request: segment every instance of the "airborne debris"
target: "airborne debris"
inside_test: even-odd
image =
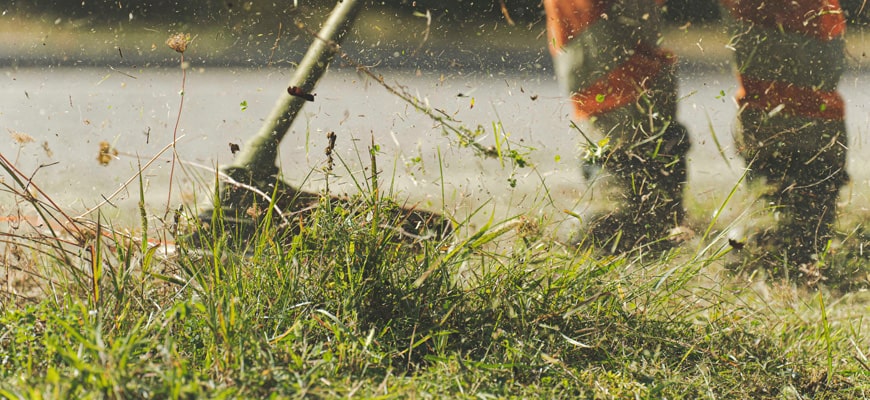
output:
[[[54,154],[52,150],[50,149],[48,141],[43,141],[42,146],[42,148],[46,155],[50,158],[54,156]]]
[[[113,159],[118,157],[118,153],[117,149],[112,148],[109,142],[105,141],[101,141],[99,144],[99,153],[97,159],[102,166],[107,166]]]
[[[746,242],[741,242],[737,240],[730,238],[728,240],[729,245],[737,251],[738,251],[742,250],[745,246]]]
[[[333,130],[327,133],[328,144],[325,150],[325,154],[327,157],[327,167],[326,165],[327,172],[331,172],[334,166],[333,152],[335,147],[335,141],[336,143],[337,136]]]

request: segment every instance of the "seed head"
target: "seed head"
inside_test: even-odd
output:
[[[186,51],[187,47],[191,41],[191,37],[190,34],[185,34],[180,32],[171,36],[167,39],[166,44],[171,48],[177,52],[182,53]]]
[[[12,130],[8,129],[10,135],[15,142],[20,145],[23,145],[27,143],[34,142],[35,140],[33,137],[25,133]]]

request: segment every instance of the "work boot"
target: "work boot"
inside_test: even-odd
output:
[[[582,243],[592,245],[612,254],[622,253],[639,248],[660,251],[669,249],[675,243],[668,238],[671,230],[680,225],[685,215],[683,204],[683,188],[686,181],[686,154],[691,146],[686,129],[678,122],[670,121],[655,134],[648,135],[638,127],[626,127],[635,131],[609,148],[600,153],[600,157],[587,157],[587,161],[601,166],[601,172],[594,185],[603,186],[607,209],[593,213],[586,221],[585,231],[581,233]]]
[[[850,179],[845,170],[847,142],[845,124],[842,120],[814,119],[783,115],[770,116],[763,111],[747,109],[740,114],[741,129],[737,138],[741,153],[748,163],[748,179],[753,186],[761,187],[765,211],[771,214],[772,225],[757,226],[751,235],[749,255],[753,264],[765,268],[772,276],[789,276],[811,286],[823,279],[821,262],[832,240],[839,190]]]

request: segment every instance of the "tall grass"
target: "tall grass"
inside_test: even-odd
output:
[[[870,390],[865,293],[807,293],[786,284],[729,276],[720,267],[730,250],[718,217],[735,196],[733,190],[718,204],[716,218],[703,224],[701,237],[666,254],[640,250],[619,256],[601,256],[590,249],[565,245],[556,234],[560,212],[499,217],[493,212],[480,227],[468,221],[489,211],[483,205],[467,218],[447,215],[452,234],[428,214],[406,206],[380,173],[377,143],[357,153],[368,174],[360,177],[335,153],[358,193],[347,199],[324,194],[281,198],[279,181],[268,191],[253,192],[248,210],[223,209],[219,191],[208,224],[176,213],[162,225],[148,223],[142,169],[122,187],[138,180],[140,225],[130,233],[116,227],[95,209],[74,218],[2,154],[0,165],[9,177],[0,181],[0,188],[22,215],[38,215],[35,219],[19,218],[1,234],[4,282],[0,298],[0,396],[7,398],[269,398],[334,397],[705,398],[861,398]],[[523,168],[526,154],[510,147],[501,122],[492,124],[496,147],[486,147],[477,141],[484,129],[469,130],[405,92],[385,84],[382,77],[371,78],[437,122],[463,146]],[[328,189],[334,161],[330,150],[326,178]],[[189,240],[169,244],[181,231]],[[241,182],[230,182],[241,190],[255,190]],[[542,177],[542,199],[551,195]],[[224,177],[214,172],[214,187]],[[429,232],[419,226],[434,221]],[[858,228],[850,236],[864,235]]]
[[[715,253],[698,256],[686,247],[663,255],[639,254],[602,258],[587,250],[566,247],[553,237],[544,220],[522,215],[490,221],[477,229],[456,220],[454,234],[441,239],[409,240],[400,230],[406,216],[378,175],[376,147],[368,150],[374,174],[356,179],[359,195],[341,201],[325,194],[296,230],[282,229],[274,218],[262,218],[252,239],[243,242],[219,223],[209,227],[208,251],[180,248],[175,255],[159,256],[161,245],[122,235],[98,217],[94,224],[72,221],[76,229],[93,233],[67,241],[65,232],[4,235],[7,245],[31,249],[9,269],[38,270],[41,293],[26,299],[5,291],[0,319],[0,395],[8,398],[373,397],[431,397],[658,398],[864,397],[868,389],[864,322],[851,319],[861,308],[840,308],[846,301],[819,293],[816,302],[788,289],[774,296],[719,279]],[[29,203],[49,217],[63,211],[41,202]],[[21,187],[5,186],[13,196],[25,196]]]

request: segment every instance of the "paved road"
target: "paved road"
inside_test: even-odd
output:
[[[281,147],[281,163],[288,180],[315,191],[324,186],[323,164],[327,130],[338,133],[336,153],[348,165],[335,168],[338,176],[330,185],[334,192],[357,192],[349,175],[362,177],[371,134],[384,150],[379,163],[400,199],[406,197],[430,209],[445,209],[462,216],[485,204],[494,204],[498,215],[545,207],[554,199],[553,209],[575,208],[584,193],[576,162],[578,134],[569,127],[570,108],[548,73],[504,74],[435,72],[422,74],[382,71],[387,82],[412,94],[469,127],[486,129],[481,141],[493,145],[493,122],[500,121],[514,146],[533,147],[528,157],[536,167],[515,170],[494,160],[484,160],[457,146],[454,138],[444,136],[436,124],[371,81],[346,69],[330,72],[318,88],[315,102],[308,105]],[[11,140],[0,141],[0,152],[30,174],[41,164],[57,163],[38,170],[33,180],[65,206],[81,211],[101,201],[135,173],[139,161],[143,164],[171,141],[180,98],[181,75],[179,69],[119,70],[101,69],[4,69],[0,100],[0,126],[8,137],[25,133],[35,142],[19,144]],[[208,68],[189,72],[178,135],[184,135],[177,148],[179,159],[208,167],[231,162],[230,142],[243,145],[246,138],[256,131],[289,77],[287,70],[243,70]],[[691,155],[690,192],[694,202],[717,204],[734,184],[743,170],[734,153],[730,132],[736,109],[732,97],[737,83],[726,70],[686,73],[682,84],[681,119],[690,127],[695,144]],[[870,141],[870,95],[865,91],[870,75],[847,74],[841,87],[847,100],[851,141],[850,168],[854,178],[851,206],[868,209]],[[147,169],[146,199],[150,210],[160,215],[166,202],[170,152]],[[177,172],[172,204],[199,202],[208,196],[208,171],[190,166],[187,170],[205,177],[206,184],[191,181],[189,173]],[[134,222],[138,190],[135,185],[120,194],[104,212]],[[108,141],[120,154],[105,167],[97,162],[100,141]],[[9,212],[11,200],[6,196],[0,198],[3,212]],[[723,158],[713,140],[714,133],[725,154]],[[510,177],[516,178],[516,189],[508,185]]]

